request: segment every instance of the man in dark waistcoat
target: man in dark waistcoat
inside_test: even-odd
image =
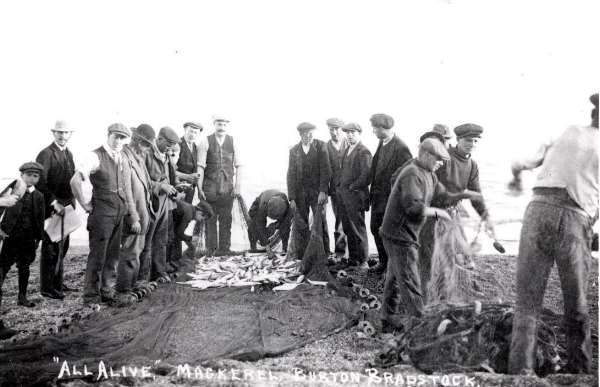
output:
[[[344,231],[347,237],[349,254],[349,265],[356,266],[361,270],[368,269],[367,259],[368,255],[368,240],[365,222],[365,212],[369,207],[369,175],[371,163],[371,152],[360,142],[361,126],[355,123],[350,123],[343,126],[348,142],[348,147],[342,158],[340,176],[336,191],[341,203],[340,210]]]
[[[334,250],[337,258],[344,259],[347,245],[346,235],[344,234],[343,227],[341,220],[340,211],[341,202],[337,199],[336,190],[339,180],[341,165],[341,160],[347,148],[347,142],[342,130],[344,122],[336,118],[331,118],[326,121],[330,134],[331,138],[327,143],[327,147],[329,156],[331,171],[331,180],[328,192],[331,198],[332,209],[335,217],[334,240]]]
[[[73,156],[67,145],[73,131],[64,121],[58,120],[52,130],[54,142],[39,153],[35,160],[45,168],[36,187],[43,193],[46,205],[45,215],[48,219],[53,214],[64,215],[64,207],[73,204],[73,196],[70,185],[70,181],[75,171]],[[69,247],[69,236],[64,237],[61,253],[61,242],[52,242],[46,233],[43,233],[42,246],[40,262],[40,291],[42,295],[49,298],[60,299],[64,298],[63,291],[75,290],[63,285],[63,262]],[[57,271],[55,265],[60,265]]]
[[[379,140],[379,144],[372,161],[370,172],[370,196],[371,214],[370,229],[376,245],[379,259],[379,264],[371,270],[378,274],[384,273],[387,267],[387,263],[388,257],[383,244],[379,231],[382,224],[388,198],[390,194],[392,186],[392,174],[408,161],[412,159],[412,155],[408,147],[393,131],[394,121],[392,117],[386,114],[373,114],[370,119],[374,134]]]
[[[196,142],[203,129],[201,124],[194,122],[187,122],[183,125],[185,133],[180,142],[180,153],[176,164],[177,166],[177,175],[180,180],[192,184],[192,188],[186,191],[185,202],[192,203],[198,179],[198,147]]]
[[[301,223],[308,227],[309,211],[312,210],[314,215],[318,209],[321,213],[323,232],[323,243],[326,253],[329,254],[329,240],[325,208],[328,197],[327,193],[331,179],[331,170],[327,146],[323,141],[313,138],[313,133],[316,128],[312,123],[304,122],[296,127],[302,140],[290,149],[287,177],[288,196],[292,210],[299,219],[294,219],[295,224]],[[305,235],[306,238],[294,242],[296,249],[297,259],[302,259],[308,242],[309,235]]]
[[[215,128],[215,132],[204,139],[199,145],[198,163],[199,167],[199,177],[198,182],[199,192],[213,208],[216,215],[207,220],[206,237],[206,247],[211,255],[218,249],[218,254],[226,254],[230,252],[231,240],[232,210],[234,198],[240,195],[241,185],[241,175],[242,165],[238,149],[232,136],[227,135],[229,120],[222,116],[214,116],[213,121]]]
[[[122,149],[125,142],[131,135],[130,129],[118,122],[108,127],[107,143],[88,154],[81,162],[71,180],[71,186],[74,196],[88,215],[87,228],[89,232],[89,253],[86,267],[85,284],[83,298],[85,303],[96,303],[103,302],[112,303],[116,301],[116,293],[115,288],[123,224],[126,215],[133,213],[135,205],[131,194],[129,165],[123,160]],[[82,187],[84,181],[89,179],[92,186],[92,197],[89,203],[84,195]]]

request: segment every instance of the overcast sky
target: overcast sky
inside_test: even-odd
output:
[[[18,1],[0,3],[0,116],[3,128],[1,175],[9,174],[51,141],[49,131],[56,119],[65,119],[77,130],[71,143],[76,152],[101,145],[109,124],[118,121],[132,127],[146,121],[157,129],[167,124],[182,133],[182,122],[195,119],[211,130],[210,116],[216,112],[231,117],[231,128],[247,158],[259,166],[268,160],[276,173],[286,168],[288,147],[297,141],[296,125],[303,120],[319,125],[318,138],[327,138],[325,119],[334,116],[363,125],[365,142],[374,150],[375,142],[367,120],[372,113],[385,112],[395,117],[397,132],[414,150],[420,134],[438,121],[453,126],[466,122],[477,122],[486,128],[478,158],[509,157],[534,141],[571,123],[588,123],[590,107],[586,97],[598,90],[600,62],[597,47],[598,1],[443,1],[439,0],[391,1],[170,1]]]

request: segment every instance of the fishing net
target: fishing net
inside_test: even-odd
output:
[[[178,365],[187,363],[193,366],[200,365],[203,361],[225,358],[250,361],[281,354],[327,336],[350,325],[357,313],[356,306],[347,298],[331,296],[325,288],[302,284],[293,291],[277,293],[261,287],[254,291],[249,288],[194,290],[188,287],[170,284],[155,290],[145,301],[123,309],[104,309],[91,315],[89,319],[78,325],[70,327],[69,332],[6,345],[0,352],[0,373],[4,378],[0,384],[9,386],[41,384],[57,378],[63,359],[81,369],[85,363],[90,371],[96,369],[100,360],[114,368],[124,366],[152,366],[159,358],[162,364]],[[53,357],[61,358],[59,363],[52,362]]]
[[[508,304],[474,302],[470,305],[440,305],[429,307],[423,317],[414,321],[411,328],[383,351],[378,358],[380,363],[386,366],[399,363],[407,357],[414,366],[423,372],[458,373],[474,372],[478,371],[500,373],[508,373],[508,360],[514,311],[512,306]],[[538,322],[537,336],[538,340],[536,372],[541,376],[558,371],[565,365],[566,353],[566,345],[561,325],[561,317],[546,308],[542,313]]]
[[[495,300],[500,302],[506,299],[506,290],[503,284],[498,281],[497,276],[492,267],[483,263],[475,263],[471,261],[473,255],[461,224],[458,212],[453,212],[451,220],[440,219],[435,222],[433,244],[433,250],[431,258],[431,276],[427,286],[428,303],[463,302],[469,302],[475,300]]]

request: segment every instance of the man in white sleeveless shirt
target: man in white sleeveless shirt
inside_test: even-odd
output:
[[[591,126],[571,126],[555,141],[547,144],[534,159],[512,164],[515,179],[510,183],[511,188],[520,189],[520,171],[541,166],[541,170],[534,185],[534,195],[525,213],[520,239],[516,281],[517,297],[509,361],[509,372],[513,374],[532,374],[536,367],[536,327],[550,271],[555,261],[558,267],[564,299],[565,326],[567,339],[567,363],[565,371],[571,373],[590,373],[592,360],[590,325],[587,301],[588,279],[591,257],[592,226],[598,218],[598,114],[598,93],[589,98],[594,105]]]

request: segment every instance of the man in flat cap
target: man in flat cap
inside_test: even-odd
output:
[[[4,210],[0,217],[0,238],[3,242],[0,254],[0,306],[2,301],[2,286],[5,279],[12,266],[16,263],[18,271],[18,305],[29,307],[34,307],[36,304],[27,299],[27,290],[30,272],[29,268],[35,259],[37,248],[44,232],[45,204],[43,194],[34,188],[44,170],[43,166],[36,162],[27,162],[20,167],[21,176],[20,181],[14,180],[9,187],[20,196],[20,200],[13,206]],[[18,190],[18,184],[24,189]]]
[[[454,129],[457,139],[457,145],[447,148],[451,158],[440,168],[436,172],[437,177],[450,193],[462,192],[466,190],[481,192],[478,165],[472,157],[472,153],[482,134],[483,128],[476,124],[469,123],[458,126]],[[419,262],[421,269],[423,290],[425,294],[427,282],[430,278],[431,262],[435,237],[434,233],[435,227],[435,219],[428,219],[422,230],[420,238],[422,242],[419,248]],[[483,199],[471,201],[472,206],[480,216],[487,230],[493,233],[493,225]],[[445,209],[455,218],[459,217],[459,207],[454,203],[446,203],[434,199],[434,205]],[[474,267],[472,257],[466,257],[468,267]]]
[[[520,179],[520,172],[542,166],[533,187],[533,196],[523,218],[517,263],[516,286],[517,297],[512,332],[508,370],[512,374],[533,374],[536,364],[537,325],[549,274],[556,261],[564,299],[564,318],[567,343],[567,362],[564,371],[568,373],[592,373],[593,357],[588,302],[588,281],[591,263],[592,227],[598,218],[599,189],[598,170],[599,166],[598,147],[599,136],[598,127],[598,93],[589,98],[593,105],[591,125],[570,126],[557,139],[541,149],[533,159],[516,162],[512,166],[515,179]]]
[[[401,300],[408,316],[420,317],[423,311],[424,301],[421,289],[421,280],[418,268],[418,257],[417,248],[421,242],[418,237],[426,217],[450,219],[450,215],[443,209],[430,206],[433,198],[437,197],[449,202],[455,202],[463,198],[478,197],[479,193],[464,193],[454,194],[447,192],[434,173],[450,156],[442,143],[435,139],[429,138],[420,143],[418,157],[405,165],[396,180],[391,191],[380,232],[387,253],[389,257],[385,283],[382,313],[384,329],[402,328],[405,320],[400,317],[398,309]]]
[[[379,144],[374,156],[370,171],[369,181],[371,186],[370,191],[371,218],[370,227],[377,248],[379,260],[379,264],[372,269],[373,273],[383,274],[387,267],[388,258],[379,231],[382,224],[388,198],[391,191],[392,183],[392,174],[408,161],[412,159],[412,155],[408,147],[393,131],[394,121],[392,117],[386,114],[373,114],[370,119],[374,134],[379,140]]]
[[[108,126],[107,142],[82,158],[70,183],[74,196],[88,215],[87,228],[89,232],[89,253],[86,267],[85,284],[83,298],[85,303],[95,303],[106,302],[111,304],[117,301],[115,286],[119,259],[123,225],[126,216],[130,220],[129,214],[135,212],[135,205],[131,191],[131,171],[128,164],[123,159],[122,150],[126,140],[131,137],[131,130],[119,122]],[[83,193],[83,182],[88,180],[92,184],[92,196],[89,202]]]
[[[348,265],[355,266],[360,270],[368,270],[368,240],[365,222],[365,212],[369,207],[369,176],[371,164],[371,153],[360,141],[362,129],[358,123],[347,123],[343,127],[348,143],[348,147],[342,158],[340,176],[336,190],[338,196],[341,200],[340,213],[344,231],[347,237],[349,254]]]
[[[198,183],[199,195],[205,198],[215,211],[215,215],[207,220],[206,245],[210,255],[218,249],[219,254],[226,254],[230,253],[231,241],[232,211],[234,198],[240,195],[241,191],[242,172],[242,164],[239,152],[233,137],[227,134],[228,130],[229,120],[223,116],[215,115],[212,120],[216,131],[202,140],[199,145],[199,154],[198,158],[199,174]]]
[[[70,183],[75,170],[73,155],[67,146],[73,132],[68,126],[65,121],[59,120],[51,130],[54,138],[53,142],[38,154],[36,161],[43,166],[44,170],[36,187],[39,191],[43,193],[46,204],[46,217],[50,218],[54,214],[64,217],[64,208],[69,205],[74,205]],[[52,242],[46,233],[43,233],[42,246],[40,262],[40,292],[45,297],[56,299],[64,299],[63,291],[74,291],[63,283],[63,262],[69,247],[69,235],[65,236],[62,241]]]
[[[339,207],[341,204],[336,195],[336,188],[338,184],[341,167],[341,160],[347,148],[347,143],[343,130],[344,122],[337,118],[331,118],[326,121],[331,138],[327,143],[328,152],[331,169],[331,181],[329,187],[329,194],[331,198],[332,209],[335,217],[334,240],[334,250],[337,258],[344,260],[347,243],[346,237],[343,231]]]
[[[169,152],[180,140],[175,131],[169,127],[163,127],[159,132],[155,146],[147,153],[145,162],[151,183],[154,188],[151,197],[152,213],[145,241],[145,245],[140,258],[140,267],[138,280],[145,281],[171,282],[167,270],[167,250],[169,231],[169,216],[172,205],[170,197],[177,195],[176,186],[178,182],[174,167],[169,158]]]
[[[143,250],[151,219],[154,214],[152,203],[152,195],[157,189],[150,179],[145,162],[147,155],[151,152],[154,145],[155,137],[154,129],[149,124],[142,124],[132,130],[131,142],[123,147],[123,161],[128,164],[131,171],[131,191],[135,205],[134,209],[128,216],[127,221],[123,228],[119,263],[118,264],[116,289],[119,293],[118,304],[127,304],[131,299],[127,297],[128,293],[133,290],[148,285],[143,281],[138,281],[140,265],[140,257]],[[145,262],[144,266],[149,268],[149,262]]]
[[[192,188],[186,191],[185,201],[192,204],[196,186],[198,182],[198,147],[196,143],[203,129],[201,124],[194,122],[186,122],[183,126],[185,131],[184,135],[181,139],[180,144],[181,149],[177,163],[177,175],[180,180],[192,184]]]
[[[325,209],[328,197],[327,193],[331,179],[331,172],[330,161],[327,146],[323,141],[313,138],[314,131],[316,126],[307,122],[302,122],[297,128],[301,141],[290,149],[287,176],[287,187],[291,208],[295,212],[294,221],[298,229],[302,226],[308,229],[309,211],[321,211],[323,234],[323,243],[325,251],[329,256],[329,240]],[[309,233],[298,233],[298,240],[293,240],[296,248],[297,259],[302,259],[308,243]]]
[[[267,248],[267,252],[272,256],[272,250],[280,239],[281,240],[283,252],[287,251],[288,242],[293,214],[287,196],[281,191],[274,189],[269,189],[261,193],[253,202],[248,212],[251,221],[248,225],[248,235],[251,247],[251,250],[256,250],[258,241],[263,246]],[[269,219],[275,222],[268,226],[267,225]]]

